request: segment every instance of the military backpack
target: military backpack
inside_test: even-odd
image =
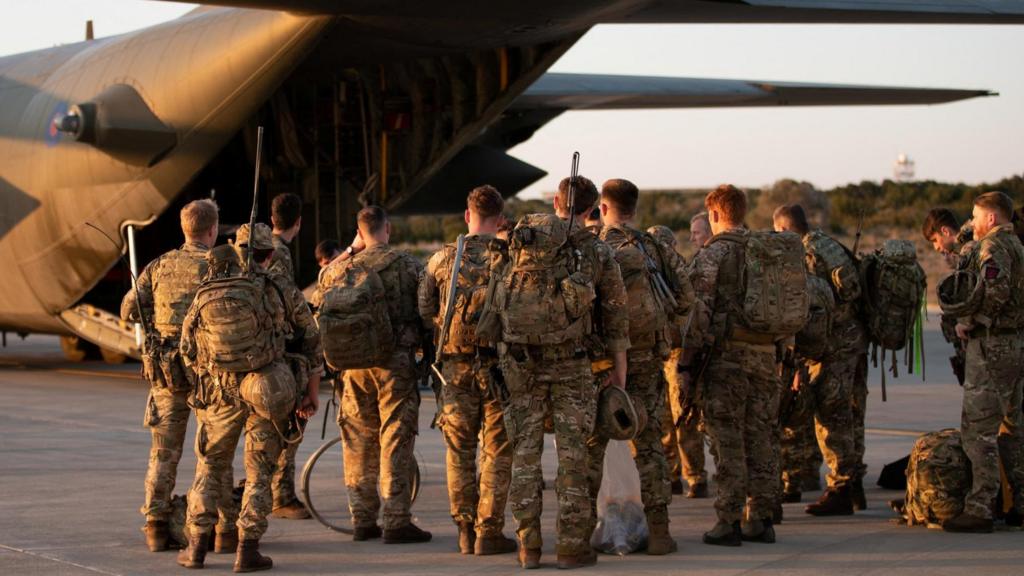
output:
[[[261,369],[282,356],[285,327],[282,308],[275,310],[267,300],[268,287],[273,288],[271,281],[263,274],[249,274],[205,280],[197,292],[192,308],[198,323],[196,334],[202,362],[224,372],[248,372]]]
[[[379,273],[397,260],[401,255],[396,252],[389,252],[384,257],[371,261],[349,260],[335,265],[343,267],[328,286],[320,286],[323,293],[322,302],[317,311],[316,318],[321,332],[326,362],[334,370],[362,369],[382,365],[394,352],[396,341],[395,333],[388,307],[387,292]]]
[[[831,334],[832,322],[835,306],[835,299],[830,283],[812,274],[807,274],[809,302],[809,312],[807,321],[803,328],[796,334],[796,352],[803,358],[819,361],[824,357],[829,347],[829,339]]]
[[[804,261],[804,250],[799,236],[789,232],[752,232],[743,233],[727,232],[715,235],[709,242],[728,241],[738,243],[742,250],[737,298],[730,304],[733,308],[734,335],[737,328],[764,335],[783,337],[794,335],[806,325],[809,313],[809,300],[807,276]]]
[[[508,343],[535,345],[547,345],[580,342],[591,332],[591,312],[596,295],[589,263],[571,241],[567,224],[554,215],[544,214],[533,214],[522,217],[511,234],[509,245],[509,262],[493,296],[494,302],[486,304],[498,312],[501,322],[501,341]]]
[[[881,249],[863,256],[860,262],[861,283],[863,291],[862,308],[870,341],[885,350],[902,350],[911,339],[926,288],[926,275],[917,260],[915,244],[906,240],[889,239],[885,241]]]
[[[459,353],[483,345],[494,345],[486,339],[482,340],[477,336],[476,327],[483,310],[490,276],[491,254],[488,249],[474,250],[468,246],[463,254],[455,288],[455,311],[445,345],[444,353]],[[454,246],[447,246],[443,249],[445,254],[443,294],[447,294],[448,286],[456,252]],[[443,312],[437,318],[439,330],[443,319]],[[468,242],[481,242],[471,238]]]
[[[937,528],[943,522],[956,516],[962,511],[964,500],[971,486],[971,466],[963,449],[960,431],[956,429],[945,429],[940,431],[925,434],[918,438],[911,453],[906,470],[907,484],[904,513],[908,525],[923,525]]]
[[[655,346],[655,337],[660,333],[664,334],[670,315],[674,315],[676,306],[671,306],[660,296],[655,275],[662,272],[650,252],[658,250],[658,242],[649,234],[616,226],[603,229],[600,237],[615,250],[615,260],[619,265],[628,299],[629,336],[633,349],[645,349]]]

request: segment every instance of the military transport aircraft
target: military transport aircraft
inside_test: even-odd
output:
[[[307,204],[302,237],[296,241],[301,278],[313,276],[312,249],[320,238],[348,238],[354,211],[369,201],[408,212],[441,212],[458,208],[466,190],[486,181],[511,195],[543,176],[544,172],[505,153],[566,110],[676,107],[892,104],[933,104],[991,94],[983,90],[935,90],[745,81],[555,74],[546,70],[592,26],[601,23],[1024,23],[1024,0],[491,0],[220,0],[196,9],[181,18],[130,33],[0,58],[0,327],[0,331],[59,333],[74,355],[79,337],[100,346],[112,357],[139,354],[134,333],[109,314],[129,285],[127,273],[117,262],[123,251],[143,263],[180,243],[176,210],[188,200],[215,194],[225,223],[243,222],[249,210],[256,125],[269,127],[260,180],[264,216],[268,197],[286,190],[302,194]]]

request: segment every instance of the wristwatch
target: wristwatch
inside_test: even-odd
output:
[[[349,257],[350,257],[354,256],[355,252],[354,246],[350,245],[345,249],[344,253],[349,255]]]

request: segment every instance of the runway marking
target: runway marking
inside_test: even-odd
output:
[[[930,432],[929,431],[886,428],[866,428],[864,433],[869,434],[890,436],[917,437]]]
[[[141,375],[119,372],[109,372],[92,370],[74,369],[56,369],[55,372],[63,374],[94,377],[111,378],[130,380],[142,380]]]
[[[120,573],[106,571],[102,569],[62,559],[46,554],[0,544],[0,549],[2,549],[52,561],[58,563],[75,567],[93,572],[110,576],[121,576]]]

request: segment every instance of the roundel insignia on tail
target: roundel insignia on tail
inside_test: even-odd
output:
[[[57,127],[57,121],[66,116],[69,110],[68,106],[66,102],[60,102],[55,106],[53,111],[49,117],[50,120],[48,124],[45,136],[45,142],[48,147],[56,146],[61,141],[61,133]]]

